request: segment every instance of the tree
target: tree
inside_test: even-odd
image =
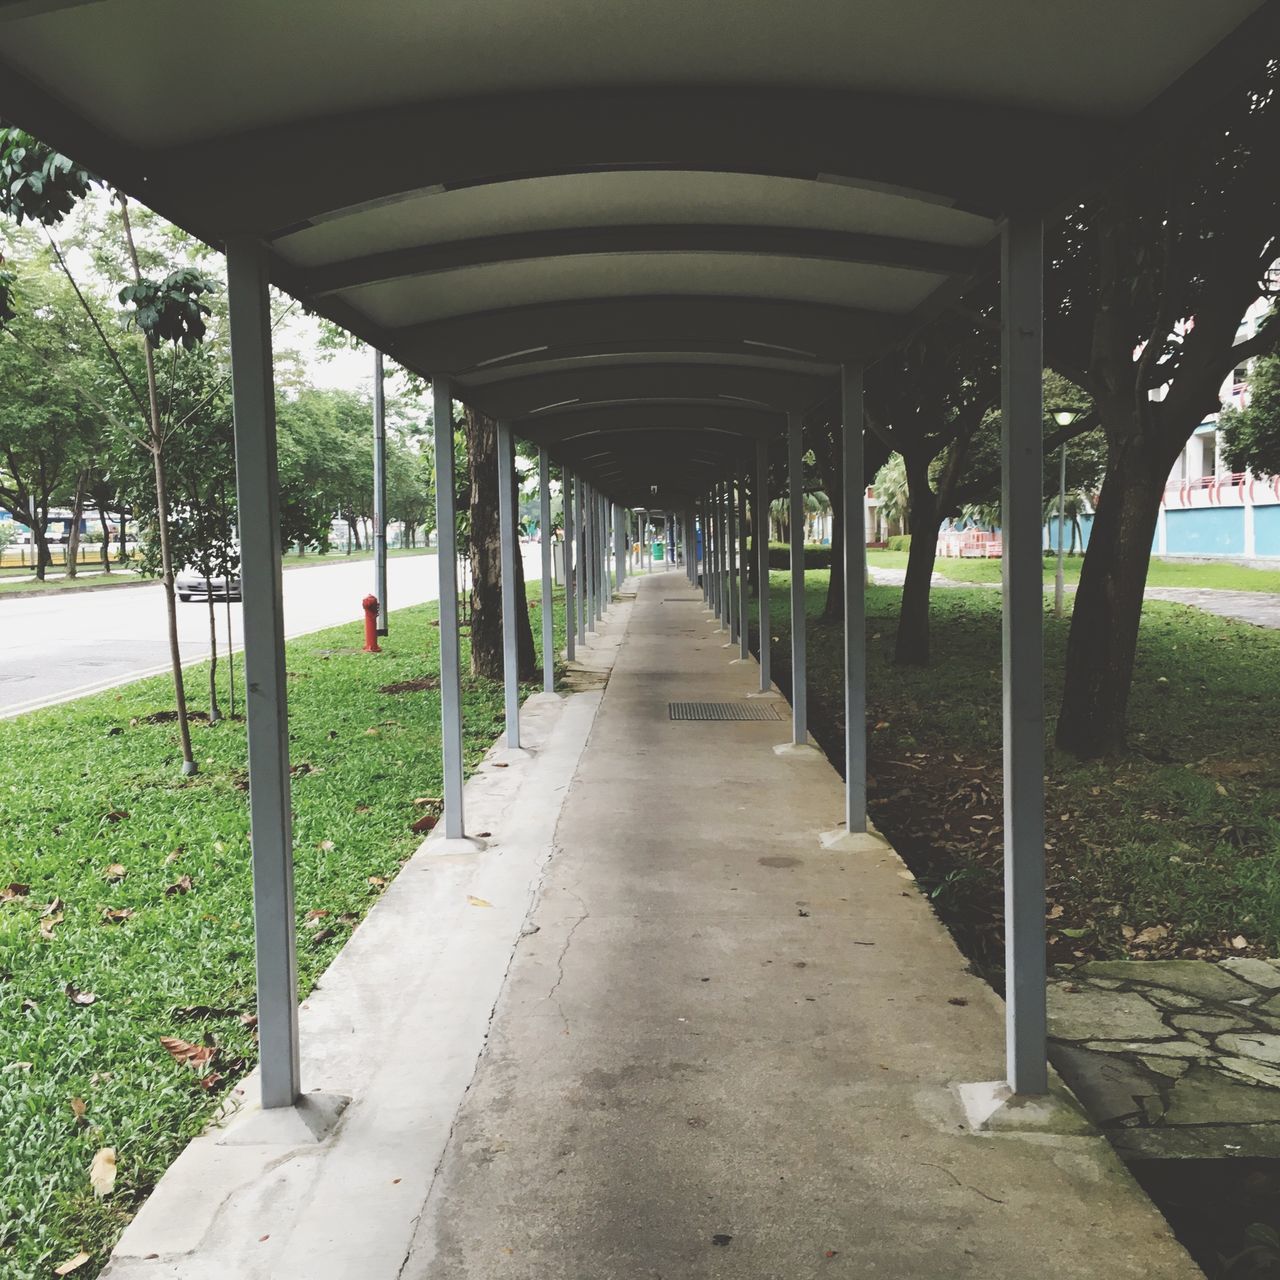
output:
[[[929,602],[938,531],[943,519],[958,509],[957,498],[975,436],[999,398],[999,374],[994,339],[989,329],[974,326],[969,319],[949,313],[914,338],[905,348],[874,365],[868,372],[866,396],[868,430],[901,456],[907,485],[907,520],[912,533],[895,645],[895,662],[901,665],[926,665],[930,655]]]
[[[210,309],[204,299],[216,286],[194,267],[177,268],[158,279],[144,274],[127,198],[115,192],[123,252],[130,281],[119,292],[119,303],[132,309],[129,316],[141,340],[145,378],[145,395],[129,374],[99,316],[82,291],[48,229],[60,223],[98,181],[95,177],[21,130],[0,128],[0,210],[20,223],[27,219],[44,225],[56,261],[83,306],[84,312],[137,408],[143,426],[133,434],[152,462],[157,512],[157,529],[168,625],[168,636],[183,759],[182,770],[185,776],[198,772],[191,745],[178,633],[172,559],[169,546],[167,481],[164,463],[164,447],[167,429],[161,404],[155,365],[155,353],[166,345],[190,351],[201,343]]]
[[[93,384],[97,373],[86,351],[86,336],[74,297],[51,276],[46,265],[32,258],[11,273],[22,303],[0,334],[0,499],[31,531],[36,554],[36,577],[43,580],[51,559],[46,533],[50,508],[57,496],[79,486],[76,481],[86,468],[91,447],[101,428],[100,417],[88,407],[78,387]]]
[[[1257,474],[1280,474],[1280,355],[1270,355],[1257,359],[1248,377],[1250,399],[1247,409],[1225,409],[1219,420],[1227,462],[1235,472],[1249,470]]]
[[[493,421],[467,405],[463,417],[469,496],[469,545],[472,571],[471,654],[472,673],[498,680],[503,679],[503,660],[497,430]],[[534,680],[538,672],[537,658],[529,619],[522,560],[517,546],[515,558],[516,631],[519,679]]]
[[[1151,546],[1166,479],[1186,441],[1202,420],[1219,409],[1219,387],[1236,365],[1276,349],[1280,319],[1274,312],[1252,337],[1236,341],[1244,313],[1266,289],[1269,270],[1280,252],[1280,96],[1280,68],[1273,59],[1260,71],[1243,62],[1216,107],[1180,131],[1174,143],[1127,156],[1125,166],[1097,196],[1074,210],[1052,234],[1045,341],[1047,363],[1093,397],[1107,445],[1107,465],[1073,611],[1056,743],[1081,758],[1099,756],[1121,748]]]

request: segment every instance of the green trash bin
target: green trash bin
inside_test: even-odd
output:
[[[652,545],[652,558],[655,562],[664,560],[665,544],[661,541],[654,541]]]

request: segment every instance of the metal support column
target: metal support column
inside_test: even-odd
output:
[[[844,592],[846,798],[845,829],[852,834],[867,831],[866,695],[865,608],[866,556],[865,517],[863,374],[861,366],[848,364],[842,366],[842,453]]]
[[[230,329],[235,454],[241,560],[256,981],[262,1107],[291,1107],[301,1095],[297,1008],[297,975],[288,726],[275,413],[267,268],[264,251],[256,241],[232,241],[226,244]]]
[[[553,555],[549,457],[545,449],[539,448],[540,535],[542,586],[541,602],[543,690],[550,693],[555,691],[554,614],[554,603],[552,573],[552,559]]]
[[[738,539],[737,606],[739,625],[739,657],[744,660],[749,658],[750,627],[748,617],[748,565],[749,561],[746,478],[746,470],[743,466],[738,476],[738,496],[737,517]]]
[[[374,477],[373,486],[374,594],[378,601],[377,636],[388,635],[387,604],[387,517],[386,494],[386,439],[383,353],[376,350],[374,385]]]
[[[462,838],[465,833],[463,806],[463,760],[461,714],[461,690],[455,500],[455,464],[451,385],[447,379],[437,377],[432,380],[438,549],[440,672],[445,837]]]
[[[500,420],[497,424],[500,562],[503,648],[504,706],[507,747],[514,749],[521,748],[519,714],[520,710],[515,578],[517,549],[516,516],[516,497],[514,481],[514,445],[509,423]]]
[[[1003,715],[1007,1070],[1009,1085],[1016,1094],[1044,1094],[1047,1090],[1044,817],[1042,466],[1042,414],[1043,228],[1038,216],[1011,216],[1002,236],[1002,353]]]
[[[767,694],[771,689],[771,639],[769,541],[770,524],[769,513],[770,502],[768,488],[768,444],[762,439],[757,442],[755,512],[754,528],[757,571],[757,596],[759,621],[759,649],[760,691]]]
[[[793,744],[807,744],[807,678],[804,548],[803,419],[801,413],[793,412],[788,415],[788,474],[789,498],[791,641]]]
[[[595,507],[596,507],[594,489],[586,484],[583,501],[584,573],[585,580],[586,628],[589,633],[594,633],[596,629],[598,584]]]
[[[576,654],[576,640],[579,630],[577,594],[575,577],[578,569],[576,549],[577,523],[574,504],[577,485],[571,472],[562,466],[563,545],[565,588],[566,639],[566,661],[574,661]]]
[[[586,629],[586,597],[587,591],[585,567],[586,540],[583,515],[584,511],[584,486],[581,476],[576,476],[574,484],[573,516],[574,530],[574,563],[576,578],[575,590],[577,611],[577,634],[580,642],[585,643]]]
[[[724,486],[725,536],[725,588],[726,622],[729,634],[729,643],[733,644],[737,640],[740,624],[740,619],[735,587],[737,542],[737,518],[734,481],[732,475]]]
[[[621,506],[615,505],[613,521],[614,527],[614,547],[615,573],[619,589],[624,584],[626,576],[625,532],[624,526],[625,522],[624,512]]]

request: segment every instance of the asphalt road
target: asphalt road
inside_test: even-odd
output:
[[[170,669],[162,588],[158,584],[79,593],[55,593],[35,598],[0,599],[0,719],[77,697]],[[369,560],[287,570],[283,575],[286,634],[292,636],[363,618],[359,601],[373,589],[373,565]],[[388,596],[392,610],[438,598],[437,565],[435,556],[391,557],[388,562]],[[209,656],[208,610],[204,602],[178,604],[180,642],[184,660],[195,661]],[[216,604],[219,646],[226,644],[226,604]],[[231,605],[233,642],[241,645],[241,605]],[[537,547],[526,547],[526,563],[537,554]]]

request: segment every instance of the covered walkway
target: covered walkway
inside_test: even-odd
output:
[[[527,705],[521,717],[534,757],[482,770],[467,786],[468,807],[489,829],[487,848],[457,856],[430,838],[302,1010],[307,1078],[354,1101],[322,1139],[260,1127],[280,1114],[250,1109],[188,1151],[126,1236],[110,1276],[368,1277],[372,1280],[593,1280],[848,1277],[1192,1277],[1199,1274],[1102,1138],[1050,1108],[1044,1131],[974,1133],[959,1086],[1001,1077],[1001,1002],[967,967],[894,852],[873,834],[839,852],[822,849],[818,834],[843,811],[840,778],[818,752],[775,755],[789,728],[783,699],[756,696],[758,665],[739,659],[681,571],[629,578],[635,604],[620,603],[581,650],[584,674],[612,672],[607,686]],[[669,704],[696,701],[778,711],[779,720],[673,721]],[[500,743],[490,765],[512,757]]]

